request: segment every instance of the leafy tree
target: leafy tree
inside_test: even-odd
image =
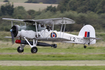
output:
[[[29,18],[35,18],[35,15],[36,11],[34,10],[28,10],[27,12],[31,17]]]
[[[38,3],[38,1],[36,0],[30,0],[26,1],[26,3]]]
[[[103,30],[104,32],[105,28],[105,7],[104,5],[105,1],[103,0],[62,0],[62,3],[61,1],[57,8],[56,7],[48,6],[45,10],[41,11],[28,10],[27,12],[24,8],[24,7],[21,6],[13,8],[14,7],[10,3],[8,4],[2,5],[0,11],[0,18],[5,17],[9,17],[21,19],[21,18],[25,19],[29,18],[28,19],[32,18],[33,20],[34,18],[37,19],[53,18],[63,17],[66,17],[72,19],[77,23],[72,25],[67,25],[66,27],[67,29],[65,30],[70,31],[79,31],[84,24],[90,24],[94,26],[96,30],[101,31],[99,30]],[[4,23],[6,24],[1,24],[1,20],[0,23],[0,29],[3,30],[9,30],[9,27],[5,25],[7,24],[6,21]],[[42,0],[32,0],[34,1],[38,1],[42,2]],[[14,12],[10,14],[12,8],[13,11]],[[47,0],[43,0],[44,4]],[[52,0],[51,4],[53,2]],[[57,29],[59,28],[57,27],[56,27]],[[49,3],[49,0],[48,1]]]
[[[29,0],[25,2],[28,3],[40,3],[40,2],[52,4],[57,3],[58,3],[62,0]]]
[[[97,8],[96,9],[96,13],[100,14],[101,13],[105,13],[105,0],[101,0],[100,4],[99,2]]]
[[[28,18],[28,16],[27,18],[28,14],[26,10],[25,10],[23,6],[19,6],[14,9],[13,17],[16,18],[20,19],[25,18],[23,19]]]
[[[9,2],[9,0],[5,0],[2,2]]]
[[[67,5],[69,1],[70,0],[62,0],[59,5],[58,4],[57,10],[59,10],[63,13],[65,11],[67,11]]]
[[[2,16],[2,13],[0,9],[0,16]]]
[[[105,3],[105,0],[62,0],[58,6],[57,10],[62,11],[60,12],[67,11],[71,10],[76,11],[80,13],[82,12],[83,13],[87,13],[85,12],[90,11],[100,13],[104,13],[105,11],[104,7]]]
[[[3,15],[11,15],[9,16],[13,15],[14,9],[14,5],[12,3],[11,5],[9,1],[7,4],[6,2],[6,4],[1,6],[1,11]]]
[[[47,11],[56,12],[56,7],[48,6],[45,11]]]

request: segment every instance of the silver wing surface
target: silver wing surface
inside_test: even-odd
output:
[[[76,22],[73,20],[68,18],[62,17],[64,18],[57,18],[45,19],[40,19],[36,20],[32,19],[19,19],[7,18],[1,18],[4,20],[19,21],[25,22],[36,23],[34,22],[38,23],[36,22],[46,24],[52,24],[56,25],[61,24],[74,24]]]
[[[70,40],[63,38],[36,38],[36,40],[41,41],[46,41],[59,42],[66,41],[70,41]]]

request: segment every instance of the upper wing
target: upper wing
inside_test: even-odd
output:
[[[45,24],[52,24],[56,25],[61,24],[74,24],[76,22],[73,20],[68,18],[62,17],[64,18],[57,18],[45,19],[40,19],[36,20],[32,19],[18,19],[6,18],[2,18],[3,20],[7,20],[16,21],[29,22],[33,23],[37,22]]]
[[[7,18],[1,18],[4,20],[16,21],[23,21],[21,22],[25,21],[23,19],[19,19]]]

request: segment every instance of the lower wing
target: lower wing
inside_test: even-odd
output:
[[[66,41],[70,41],[70,40],[62,38],[36,38],[36,40],[41,41],[48,41],[59,42]]]

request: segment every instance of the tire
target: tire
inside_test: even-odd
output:
[[[85,49],[87,46],[84,46]]]
[[[32,49],[31,47],[31,53],[37,53],[38,50],[37,47],[33,47]]]
[[[50,47],[57,48],[57,44],[52,44],[52,46]]]
[[[17,49],[18,52],[20,53],[24,52],[24,49],[22,49],[21,50],[20,45]]]

